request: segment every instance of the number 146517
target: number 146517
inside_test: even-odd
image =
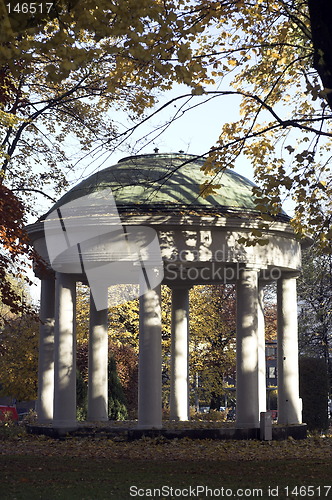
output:
[[[7,9],[9,14],[18,13],[28,14],[32,14],[49,13],[53,5],[53,3],[43,3],[39,2],[41,3],[10,3],[6,4]]]
[[[331,485],[327,486],[303,486],[287,487],[289,486],[284,487],[287,497],[297,496],[306,498],[311,497],[328,497],[331,490]]]

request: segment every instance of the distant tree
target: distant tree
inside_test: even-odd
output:
[[[133,418],[137,416],[138,358],[136,351],[130,345],[122,344],[118,342],[109,341],[109,385],[110,413],[112,419],[123,418],[129,413]],[[88,340],[82,342],[78,342],[76,355],[77,363],[77,405],[80,418],[85,418],[87,413],[88,368]]]
[[[87,384],[88,380],[88,341],[78,341],[77,345],[76,354],[76,366],[79,373],[83,381]]]
[[[120,382],[117,370],[117,366],[116,361],[114,355],[109,356],[108,371],[108,412],[110,420],[125,420],[128,415],[126,404],[127,403],[121,382]]]
[[[199,384],[199,398],[209,403],[211,398],[219,401],[225,393],[225,384],[228,376],[234,376],[236,360],[235,355],[236,333],[236,294],[234,285],[216,285],[214,286],[198,286],[193,288],[190,293],[190,367],[193,385],[195,388],[197,377]]]
[[[298,281],[299,309],[299,343],[300,353],[305,356],[312,356],[324,359],[326,370],[329,375],[330,391],[332,386],[332,275],[332,255],[321,255],[314,246],[303,253],[302,274]]]
[[[128,415],[132,418],[137,418],[138,386],[138,356],[134,349],[129,344],[118,344],[113,342],[110,346],[110,354],[116,361],[116,369],[118,378],[121,384],[124,395],[124,399]]]
[[[235,379],[236,365],[236,292],[235,285],[196,286],[191,292],[191,326],[190,347],[191,351],[190,364],[192,375],[197,371],[199,376],[200,394],[205,403],[211,401],[213,407],[217,408],[221,406],[228,386],[228,378]],[[277,332],[277,314],[275,300],[274,287],[269,286],[266,290],[267,298],[264,302],[265,330],[265,337],[267,341],[275,340]],[[195,381],[193,377],[193,384],[195,387]]]
[[[34,400],[37,396],[38,360],[38,324],[28,315],[20,317],[11,318],[4,327],[0,329],[0,379],[1,389],[0,394],[4,396],[10,396],[18,400]]]
[[[76,375],[76,412],[77,420],[84,421],[87,417],[88,393],[88,385],[86,380],[84,377],[84,373],[77,368]]]
[[[267,304],[266,303],[264,313],[265,311],[265,335],[266,341],[276,341],[277,339],[277,305],[275,304]]]
[[[108,314],[109,334],[110,338],[116,342],[120,342],[129,345],[138,351],[139,316],[139,303],[138,299],[128,301],[125,300],[113,308],[111,303]]]
[[[6,278],[15,294],[20,297],[17,309],[13,309],[4,296],[0,293],[0,381],[1,387],[0,394],[10,396],[19,400],[36,399],[37,383],[38,357],[38,341],[39,323],[36,316],[32,316],[26,312],[31,310],[31,299],[28,288],[25,282],[6,275]],[[23,308],[18,306],[23,304]]]

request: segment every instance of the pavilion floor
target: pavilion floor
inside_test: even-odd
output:
[[[196,439],[218,439],[222,440],[231,439],[239,440],[260,439],[260,428],[237,428],[234,422],[208,421],[195,421],[191,420],[185,422],[163,421],[163,425],[162,429],[140,429],[136,420],[124,421],[110,421],[106,422],[78,422],[75,429],[57,428],[50,424],[27,424],[27,432],[34,434],[44,435],[55,438],[78,437],[90,437],[114,439],[118,440],[129,441],[144,438],[179,439],[183,438]],[[305,439],[307,436],[307,424],[287,425],[272,424],[272,440],[282,440],[291,437],[294,439]]]

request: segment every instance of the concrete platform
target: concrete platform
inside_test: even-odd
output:
[[[119,440],[128,441],[139,439],[143,437],[163,437],[167,439],[181,438],[200,439],[237,440],[249,440],[255,439],[260,440],[260,428],[237,428],[234,426],[220,426],[211,427],[211,423],[205,427],[200,424],[199,427],[188,422],[186,426],[176,427],[169,426],[165,422],[165,427],[161,429],[139,429],[135,423],[131,422],[120,422],[99,424],[94,425],[84,422],[80,422],[76,429],[57,428],[47,425],[30,424],[26,426],[28,434],[45,435],[57,439],[62,439],[68,437],[90,437],[115,439]],[[284,426],[275,424],[272,428],[272,440],[284,440],[291,436],[294,439],[305,439],[307,436],[307,424]]]

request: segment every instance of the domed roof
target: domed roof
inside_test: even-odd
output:
[[[102,189],[111,188],[117,207],[120,212],[135,208],[139,209],[157,209],[169,211],[191,207],[191,209],[224,212],[229,211],[256,211],[252,189],[254,185],[251,181],[231,170],[225,170],[216,177],[206,175],[203,171],[204,159],[199,159],[196,155],[178,154],[157,154],[141,155],[124,158],[117,163],[92,175],[67,192],[55,205],[52,210],[56,209],[69,202],[86,195],[98,194]],[[221,185],[214,193],[206,196],[200,194],[200,186],[211,178],[211,183]]]

